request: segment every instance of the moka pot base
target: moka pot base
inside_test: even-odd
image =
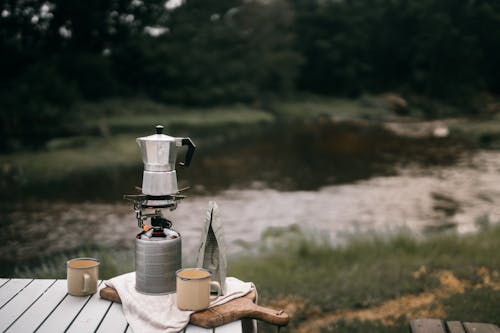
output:
[[[148,195],[158,196],[174,194],[178,192],[177,178],[175,170],[169,171],[163,171],[159,172],[151,171],[144,170],[143,174],[142,193]]]

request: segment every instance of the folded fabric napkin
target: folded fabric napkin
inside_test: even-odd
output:
[[[164,295],[145,295],[136,291],[135,286],[135,272],[131,272],[113,278],[104,282],[106,285],[115,289],[120,297],[124,314],[127,321],[132,328],[134,332],[163,333],[177,333],[183,329],[189,322],[190,315],[194,311],[183,311],[177,308],[176,303],[176,293]],[[228,277],[226,280],[226,294],[211,301],[209,307],[211,307],[225,303],[233,299],[244,296],[249,292],[256,289],[252,282],[244,282],[233,277]]]

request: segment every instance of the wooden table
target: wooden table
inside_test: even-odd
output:
[[[412,333],[500,333],[500,329],[496,325],[484,323],[474,323],[455,321],[451,321],[445,322],[441,320],[437,319],[416,319],[411,321],[410,328]]]
[[[120,304],[101,299],[97,293],[86,297],[75,297],[67,294],[67,280],[41,279],[0,279],[0,332],[7,332],[75,332],[133,332],[126,321]],[[242,333],[242,321],[236,321],[212,330],[190,325],[182,332],[186,333]],[[104,282],[100,281],[99,288],[104,287]]]

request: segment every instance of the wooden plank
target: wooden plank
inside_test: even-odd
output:
[[[34,280],[32,279],[10,279],[0,290],[0,308],[4,307],[10,300],[13,297],[19,292],[27,285]]]
[[[5,278],[0,278],[0,288],[4,286],[2,285],[4,285],[11,279]]]
[[[463,324],[467,333],[500,333],[500,330],[496,325],[483,323],[473,323],[465,322]]]
[[[124,332],[127,326],[127,322],[124,316],[121,304],[116,303],[112,303],[112,304],[102,322],[101,322],[97,331],[98,333],[117,332]]]
[[[66,280],[58,280],[49,287],[37,301],[19,317],[12,326],[8,328],[7,332],[33,332],[62,300],[66,296],[67,286]]]
[[[437,319],[415,319],[410,322],[410,326],[411,330],[412,333],[446,333],[446,331],[442,321]]]
[[[216,328],[215,331],[215,333],[242,333],[242,325],[241,321],[235,321]]]
[[[198,326],[192,325],[188,325],[185,330],[185,333],[211,333],[214,331],[211,329],[206,329]]]
[[[90,296],[86,296],[82,297],[67,295],[63,300],[37,329],[37,332],[46,332],[50,333],[55,332],[60,332],[64,331],[69,327],[73,320],[84,307],[89,300],[94,297],[99,298],[97,293]]]
[[[99,290],[105,286],[102,282],[95,296],[90,299],[74,320],[69,327],[66,332],[92,332],[96,330],[104,316],[107,312],[111,305],[111,302],[105,300],[98,297],[99,293]],[[110,330],[115,331],[116,329]]]
[[[466,333],[464,328],[460,321],[450,321],[446,323],[449,333]]]
[[[41,280],[35,280],[19,292],[13,299],[0,309],[0,331],[6,330],[11,324],[15,322],[17,318],[23,314],[29,307],[33,305],[38,298],[56,281],[54,280],[45,279]]]
[[[189,325],[183,330],[180,332],[187,333],[214,333],[212,332],[219,333],[241,333],[242,331],[241,320],[236,322],[231,323],[212,329],[208,329],[193,325]],[[131,326],[128,326],[125,332],[128,333],[133,333]],[[98,332],[101,332],[101,328],[100,327]],[[115,328],[116,331],[120,331],[119,330]],[[103,329],[102,332],[105,332]]]

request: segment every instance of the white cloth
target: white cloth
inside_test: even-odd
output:
[[[194,311],[183,311],[177,308],[176,303],[176,293],[164,295],[145,295],[136,291],[135,286],[135,272],[131,272],[113,278],[104,282],[106,285],[115,289],[120,297],[124,314],[127,321],[132,328],[134,332],[139,333],[145,332],[150,333],[177,333],[183,329],[189,322],[190,315]],[[211,301],[209,307],[211,307],[225,303],[231,300],[245,295],[256,288],[252,282],[245,282],[229,276],[226,280],[226,294]]]

